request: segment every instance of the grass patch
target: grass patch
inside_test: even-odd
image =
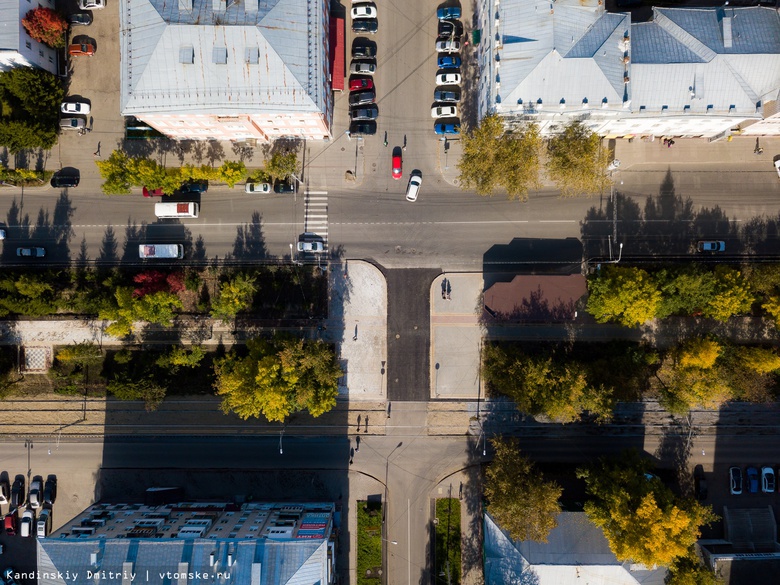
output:
[[[379,572],[382,568],[382,505],[378,503],[370,503],[366,501],[357,501],[357,585],[376,585],[381,583],[381,576]]]
[[[436,508],[435,571],[435,583],[445,585],[459,585],[461,576],[461,560],[460,503],[458,499],[450,498],[436,499]]]

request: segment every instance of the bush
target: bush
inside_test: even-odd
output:
[[[65,47],[68,28],[68,24],[64,18],[58,13],[50,8],[40,7],[28,12],[26,16],[22,19],[22,24],[34,40],[41,42],[53,48],[61,48]]]

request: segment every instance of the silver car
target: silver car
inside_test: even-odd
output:
[[[86,127],[86,123],[85,119],[81,118],[71,117],[66,117],[60,119],[60,125],[61,129],[71,129],[78,130],[82,129]]]
[[[63,102],[61,105],[61,112],[65,114],[80,114],[85,115],[90,113],[91,109],[90,104],[83,102]]]

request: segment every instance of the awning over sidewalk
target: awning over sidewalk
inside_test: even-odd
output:
[[[343,18],[330,17],[330,61],[331,83],[333,91],[343,91],[345,86],[345,22]]]

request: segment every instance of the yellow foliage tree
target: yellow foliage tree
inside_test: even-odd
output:
[[[716,361],[722,352],[722,348],[720,344],[712,339],[704,338],[696,338],[685,343],[679,350],[678,361],[679,365],[684,368],[693,368],[708,369],[713,367]]]
[[[740,347],[738,350],[738,355],[742,363],[749,369],[762,374],[767,374],[780,369],[780,357],[774,350],[757,347]]]

